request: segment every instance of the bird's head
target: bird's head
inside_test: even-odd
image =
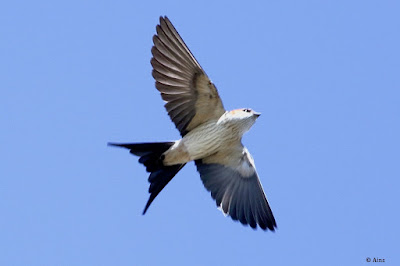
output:
[[[243,134],[249,130],[255,122],[256,120],[261,114],[249,108],[242,108],[226,112],[224,115],[224,119],[227,123],[228,122],[238,128],[242,135]]]

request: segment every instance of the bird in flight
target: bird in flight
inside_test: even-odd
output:
[[[150,196],[143,212],[145,214],[150,205],[159,193],[178,172],[190,161],[194,161],[205,188],[210,192],[218,207],[225,215],[244,224],[256,229],[258,225],[261,229],[275,231],[276,223],[258,176],[252,156],[241,141],[243,134],[251,128],[260,114],[249,108],[238,109],[230,111],[225,110],[215,86],[210,80],[168,18],[160,16],[160,23],[156,27],[156,33],[153,38],[151,66],[153,67],[152,74],[155,80],[155,85],[165,103],[165,107],[171,119],[183,138],[176,141],[166,142],[140,143],[109,143],[109,145],[127,148],[134,155],[139,156],[139,163],[143,164],[150,174],[148,180],[150,184],[149,190]]]

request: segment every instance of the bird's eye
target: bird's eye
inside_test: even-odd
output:
[[[247,109],[243,109],[244,112],[251,112],[251,109],[245,108]]]

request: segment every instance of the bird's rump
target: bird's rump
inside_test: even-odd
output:
[[[153,37],[152,57],[151,62],[153,68],[152,75],[155,80],[155,85],[165,102],[165,107],[171,119],[183,138],[172,142],[128,143],[117,144],[112,142],[110,145],[126,148],[134,155],[139,156],[139,163],[143,164],[150,173],[148,180],[150,184],[149,190],[150,196],[143,213],[144,214],[150,205],[160,192],[187,163],[194,160],[203,183],[223,213],[240,222],[251,227],[274,231],[276,227],[276,222],[261,184],[251,155],[241,142],[243,134],[251,128],[260,114],[248,108],[237,109],[227,112],[224,108],[217,90],[167,17],[160,17],[160,23],[156,27],[156,33]]]

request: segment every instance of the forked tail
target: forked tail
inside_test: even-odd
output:
[[[148,179],[150,183],[149,191],[150,195],[149,199],[144,209],[143,214],[145,214],[150,205],[156,197],[160,192],[178,172],[182,169],[185,164],[181,164],[169,166],[164,166],[163,161],[162,154],[170,148],[175,142],[157,142],[153,143],[128,143],[126,144],[110,143],[107,144],[111,146],[123,147],[129,149],[132,154],[140,157],[138,162],[142,164],[146,167],[146,171],[151,173]]]

